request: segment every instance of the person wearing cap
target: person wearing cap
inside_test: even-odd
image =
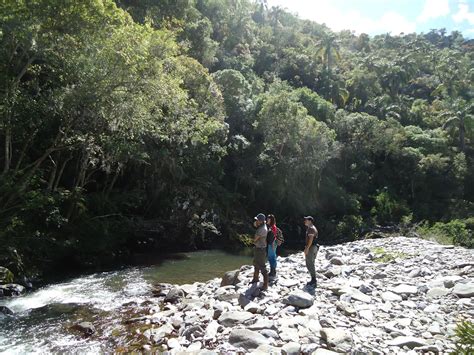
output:
[[[304,223],[307,229],[306,232],[306,243],[304,251],[305,256],[306,266],[311,276],[311,280],[306,284],[309,286],[316,287],[317,282],[316,279],[315,262],[319,247],[315,241],[318,236],[318,232],[314,224],[314,218],[311,216],[305,216],[304,219]]]
[[[254,273],[252,281],[249,283],[258,283],[259,279],[259,273],[261,272],[263,276],[264,284],[262,288],[265,291],[268,287],[269,278],[266,266],[266,261],[267,257],[266,255],[267,241],[266,241],[268,230],[266,224],[266,218],[264,214],[260,213],[254,218],[254,226],[256,227],[256,231],[254,239],[254,258],[253,262],[254,268]]]

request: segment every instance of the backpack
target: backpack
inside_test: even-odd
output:
[[[284,238],[283,233],[277,226],[277,235],[276,240],[277,238],[277,243],[279,246],[283,244],[284,242]]]

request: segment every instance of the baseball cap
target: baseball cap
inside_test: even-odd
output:
[[[311,220],[309,221],[314,222],[314,218],[311,216],[306,216],[305,215],[304,220]]]
[[[264,222],[266,221],[266,217],[263,213],[259,213],[255,218],[254,216],[254,220],[258,220],[259,221]]]

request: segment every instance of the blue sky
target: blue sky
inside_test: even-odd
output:
[[[372,35],[390,32],[395,35],[401,33],[421,32],[425,33],[434,28],[446,28],[448,33],[453,30],[460,30],[466,38],[474,38],[474,0],[268,0],[269,6],[281,6],[303,18],[310,19],[320,23],[324,23],[333,30],[338,31],[346,29],[353,30],[357,33],[367,33]]]

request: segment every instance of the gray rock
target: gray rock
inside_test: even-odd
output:
[[[272,320],[259,318],[254,324],[248,326],[248,329],[253,330],[272,329],[274,329],[274,323]]]
[[[263,335],[268,338],[277,339],[281,338],[280,337],[276,331],[271,329],[264,329],[259,332],[259,333]]]
[[[184,291],[176,287],[173,287],[167,294],[164,301],[167,302],[173,303],[177,302],[185,296]]]
[[[352,339],[349,333],[345,329],[339,328],[322,328],[320,332],[321,336],[326,342],[329,347],[335,349],[348,351],[346,349],[351,348]]]
[[[221,287],[231,285],[235,285],[240,282],[239,277],[240,270],[234,270],[234,271],[230,271],[225,273],[223,277],[220,285]]]
[[[336,308],[339,310],[344,314],[348,316],[352,316],[357,314],[356,310],[349,304],[345,302],[338,302],[340,301],[336,302]]]
[[[231,312],[226,312],[222,313],[218,320],[218,322],[222,325],[227,327],[231,327],[240,324],[242,324],[255,317],[252,313],[243,311],[244,312],[233,311],[229,311]]]
[[[332,257],[334,258],[331,258],[329,262],[331,263],[329,264],[338,265],[342,265],[344,264],[341,258],[337,257]]]
[[[76,323],[73,327],[72,325],[72,329],[79,331],[84,335],[86,336],[90,336],[95,333],[95,327],[92,323],[88,322],[81,322],[77,324]]]
[[[300,353],[301,346],[299,343],[293,342],[289,342],[282,347],[282,353],[285,355],[299,355]]]
[[[325,272],[324,271],[324,276],[328,277],[326,278],[331,278],[336,277],[340,275],[341,275],[342,271],[341,267],[333,267],[331,268]]]
[[[269,340],[262,335],[254,331],[249,330],[245,329],[233,329],[230,334],[229,339],[229,343],[238,348],[243,348],[247,350],[255,349],[262,345],[267,345],[270,343]]]
[[[0,306],[0,315],[12,315],[15,313],[12,310],[5,306]]]
[[[307,308],[312,306],[314,302],[314,300],[313,296],[305,292],[301,291],[297,291],[293,292],[283,300],[283,303],[300,308]]]
[[[453,293],[459,297],[463,298],[474,297],[474,282],[469,282],[471,283],[458,283],[454,286],[453,291]]]
[[[383,279],[388,277],[387,274],[383,273],[384,272],[380,272],[376,274],[373,277],[373,279],[377,280],[379,279]]]
[[[250,299],[245,296],[245,294],[240,294],[238,300],[238,304],[242,307],[240,308],[245,308],[251,301]]]
[[[402,301],[402,297],[392,292],[388,291],[382,293],[381,298],[385,301],[391,302],[398,301]]]
[[[443,287],[436,287],[429,290],[426,295],[427,298],[431,299],[443,297],[447,295],[451,292],[450,290]]]
[[[173,333],[174,329],[170,324],[167,323],[158,328],[154,328],[146,330],[143,334],[144,336],[148,338],[155,343],[159,343],[167,336]]]
[[[19,296],[25,292],[25,287],[21,285],[15,284],[13,284],[9,283],[11,284],[0,285],[0,292],[2,292],[3,296],[11,297],[12,296]]]
[[[420,347],[428,345],[424,339],[408,336],[399,336],[392,340],[387,342],[387,345],[392,346],[403,347],[405,346],[411,349],[413,349],[416,347]]]
[[[402,284],[390,289],[392,292],[400,295],[401,294],[413,295],[418,293],[418,290],[416,286],[409,285],[405,284]]]

